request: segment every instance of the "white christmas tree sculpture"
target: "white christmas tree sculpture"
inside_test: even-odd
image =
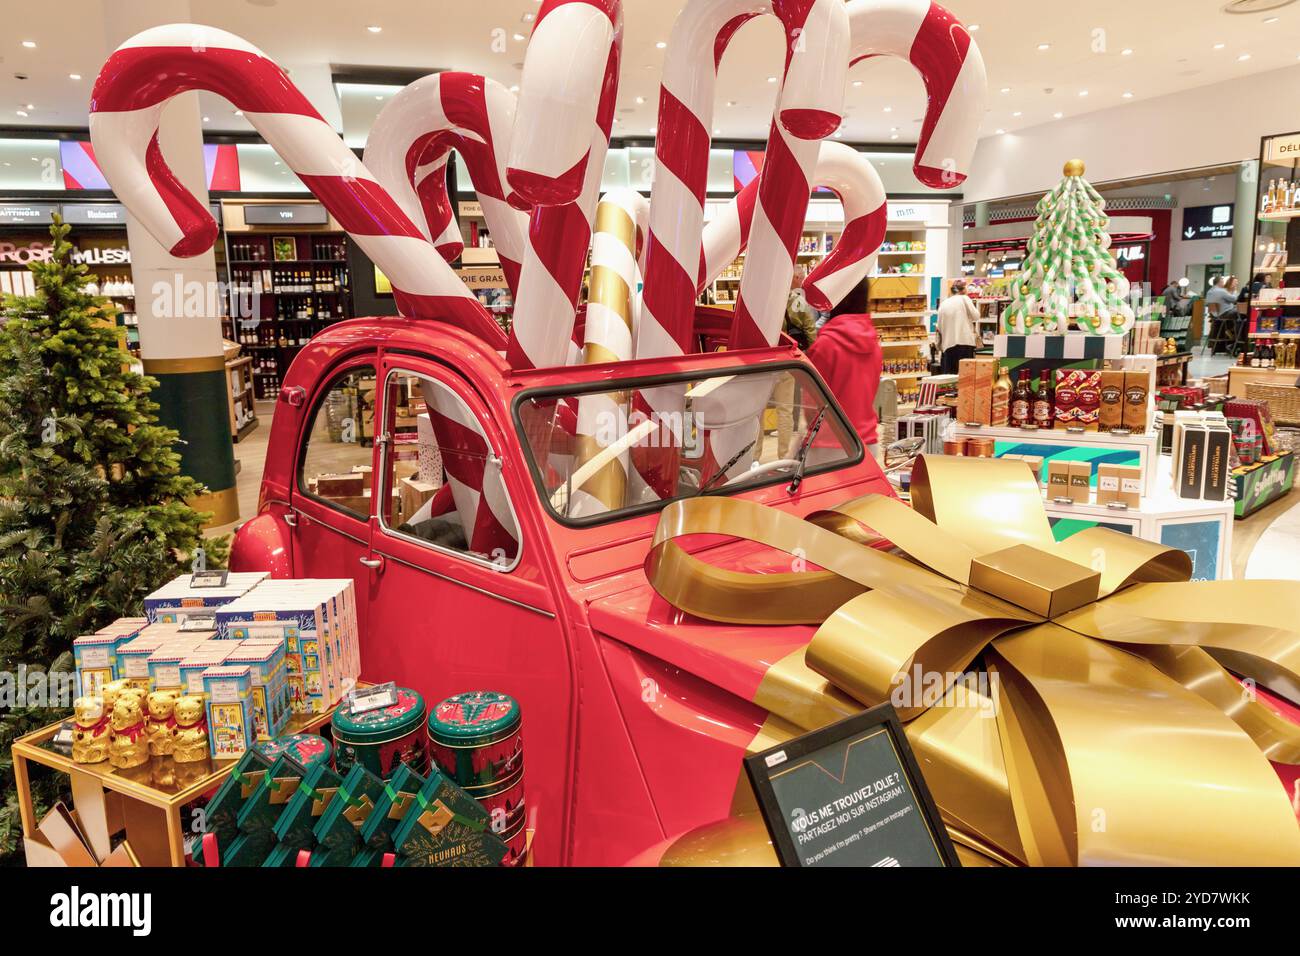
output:
[[[1093,334],[1123,334],[1132,327],[1135,315],[1127,300],[1130,286],[1109,251],[1110,239],[1104,200],[1083,177],[1085,163],[1076,159],[1065,163],[1063,180],[1037,203],[1037,217],[1020,275],[1012,283],[1012,301],[1003,314],[1003,331],[1013,334],[1067,332],[1071,318],[1080,330]]]

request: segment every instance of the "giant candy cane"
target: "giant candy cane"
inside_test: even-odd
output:
[[[412,221],[277,66],[253,45],[225,31],[197,24],[174,24],[148,29],[129,39],[108,58],[95,83],[90,106],[89,129],[99,165],[119,198],[161,244],[176,256],[193,256],[211,247],[218,229],[207,209],[179,181],[162,157],[157,132],[162,110],[172,98],[189,90],[215,92],[233,103],[392,281],[398,306],[407,315],[448,320],[474,333],[496,348],[504,343],[503,333]]]
[[[702,243],[703,215],[718,63],[735,32],[755,15],[774,14],[781,22],[785,31],[786,55],[776,123],[795,136],[814,142],[832,132],[840,123],[847,52],[847,21],[841,0],[690,0],[676,20],[669,39],[660,94],[645,285],[636,343],[637,358],[677,355],[692,350],[697,276]],[[681,387],[662,387],[638,392],[634,398],[638,413],[660,419],[669,429],[681,430],[684,398]],[[655,493],[664,498],[676,494],[678,449],[669,446],[641,450],[645,475]]]
[[[545,0],[538,12],[525,57],[518,111],[511,144],[508,180],[520,206],[531,204],[532,210],[507,357],[512,368],[562,366],[570,356],[575,314],[615,107],[622,36],[622,0]]]
[[[887,229],[887,205],[884,187],[873,166],[861,153],[841,143],[822,142],[813,177],[815,185],[831,189],[838,196],[844,211],[845,227],[833,250],[818,263],[802,284],[808,300],[817,310],[828,311],[871,271]],[[697,292],[710,283],[747,247],[758,189],[758,180],[753,180],[704,228],[700,275]]]
[[[427,224],[426,233],[448,262],[461,255],[462,242],[446,183],[446,165],[453,147],[462,156],[492,235],[510,291],[515,292],[524,251],[528,217],[509,203],[506,184],[506,164],[511,133],[515,120],[515,96],[500,83],[473,73],[445,72],[421,78],[397,93],[378,115],[368,137],[363,159],[413,222]]]

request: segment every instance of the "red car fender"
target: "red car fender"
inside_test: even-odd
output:
[[[291,552],[282,522],[271,513],[263,512],[240,526],[235,533],[230,556],[230,569],[235,572],[266,571],[274,578],[292,578]]]

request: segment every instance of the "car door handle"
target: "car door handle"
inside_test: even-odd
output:
[[[382,556],[378,556],[374,558],[359,557],[359,563],[373,570],[378,570],[382,569],[384,562]]]
[[[297,519],[295,515],[291,513],[286,513],[282,516],[286,525],[290,527],[297,527]]]

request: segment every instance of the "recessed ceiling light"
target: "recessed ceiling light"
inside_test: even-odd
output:
[[[665,41],[659,41],[655,43],[657,49],[665,49],[667,45]]]
[[[900,128],[896,127],[891,127],[890,132],[898,132]]]
[[[376,25],[368,25],[366,28],[368,32],[374,33],[378,33],[382,31],[382,26]]]
[[[1022,111],[1017,111],[1012,114],[1012,116],[1017,118],[1022,116],[1023,115]]]
[[[203,122],[210,122],[210,117],[206,116],[202,117]]]
[[[843,135],[842,130],[837,129],[833,134],[834,138],[842,138]]]
[[[1132,48],[1126,48],[1121,51],[1121,56],[1131,56],[1134,52]]]
[[[28,113],[22,109],[16,111],[16,114],[20,117],[27,117]]]
[[[1004,135],[1006,132],[1006,130],[1002,128],[999,128],[994,131],[998,135]]]
[[[83,79],[81,75],[77,73],[69,73],[69,79],[76,81]]]
[[[1043,42],[1043,43],[1038,44],[1037,49],[1040,51],[1046,51],[1050,49],[1050,43]]]
[[[1265,24],[1270,24],[1278,22],[1280,18],[1275,16],[1264,19],[1263,22]]]
[[[777,82],[777,77],[773,76],[770,76],[766,78],[768,83],[773,83]]]
[[[1083,90],[1079,92],[1078,96],[1082,98],[1082,97],[1086,97],[1090,94],[1088,90]]]
[[[374,98],[377,101],[382,101],[384,95],[380,94],[379,95],[375,95]]]
[[[886,106],[883,108],[883,112],[887,113],[891,113],[893,109],[892,106]]]
[[[523,42],[526,38],[525,34],[519,33],[513,33],[513,39],[517,42]]]
[[[634,101],[638,104],[642,104],[645,102],[645,98],[642,96],[637,96]]]
[[[1252,54],[1248,53],[1243,53],[1237,57],[1239,62],[1244,62],[1249,60],[1252,58]]]
[[[725,104],[729,107],[734,107],[737,105],[737,101],[732,100],[728,100]]]
[[[1055,119],[1060,119],[1064,117],[1064,113],[1059,111],[1053,114]]]
[[[1130,91],[1126,91],[1121,95],[1126,99],[1133,98],[1134,94]]]
[[[854,80],[851,84],[855,87],[860,87],[864,84],[862,80]]]
[[[652,126],[650,127],[649,128],[649,132],[652,136],[653,135],[657,132],[657,128],[656,126]]]
[[[510,92],[514,93],[518,93],[521,88],[517,85],[513,85],[509,87]]]
[[[22,46],[29,49],[35,48],[37,45],[35,41],[31,40],[24,40],[20,42]]]
[[[1010,87],[1004,87],[999,91],[1003,94],[1008,94],[1012,91]]]
[[[891,140],[895,140],[899,139],[899,134],[896,133],[891,135]]]
[[[968,32],[978,32],[980,28],[980,24],[972,24],[967,27]]]
[[[237,109],[232,112],[236,116],[242,116],[244,115],[242,110],[238,109]]]
[[[24,108],[30,111],[35,109],[35,107],[33,103],[27,103]]]
[[[1213,49],[1218,50],[1224,49],[1227,44],[1223,42],[1219,42],[1214,44]]]
[[[535,20],[535,13],[531,12],[527,12],[522,15],[521,19],[525,22],[531,22]]]

